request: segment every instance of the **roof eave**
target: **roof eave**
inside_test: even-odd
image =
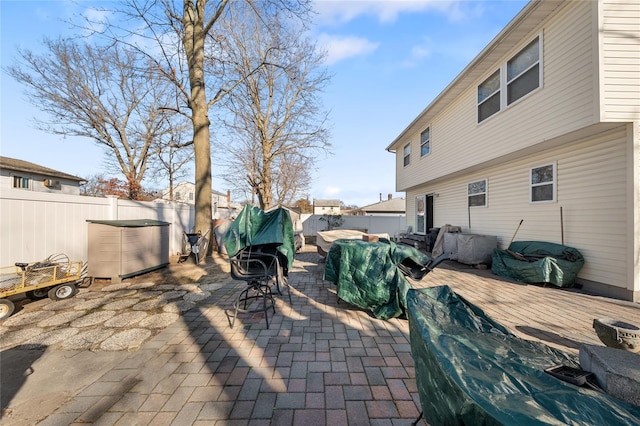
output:
[[[387,146],[386,151],[394,153],[399,144],[403,142],[408,133],[411,133],[416,125],[421,122],[428,113],[432,112],[438,108],[441,109],[447,104],[447,99],[453,99],[460,95],[468,86],[468,82],[463,81],[473,70],[480,65],[483,60],[516,28],[535,10],[540,7],[543,3],[556,3],[558,6],[562,4],[562,0],[531,0],[503,29],[445,88],[398,136]],[[552,9],[556,10],[557,6]]]

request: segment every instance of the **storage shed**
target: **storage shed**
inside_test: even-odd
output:
[[[151,219],[140,219],[138,220],[88,220],[88,276],[95,278],[110,278],[113,282],[118,282],[122,279],[164,267],[169,264],[169,227],[170,223]]]

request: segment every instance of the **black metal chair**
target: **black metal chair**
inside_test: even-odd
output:
[[[241,291],[234,303],[234,315],[231,321],[231,327],[233,328],[238,312],[249,313],[264,312],[267,328],[269,328],[268,310],[272,309],[275,314],[275,302],[271,288],[270,281],[275,278],[278,283],[278,273],[280,269],[278,257],[275,253],[262,252],[253,247],[249,246],[241,250],[234,256],[230,258],[230,264],[231,268],[230,272],[233,279],[247,282],[247,287]],[[251,309],[247,309],[248,301],[262,299],[261,307]]]

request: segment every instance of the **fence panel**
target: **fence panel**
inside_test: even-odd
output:
[[[407,226],[405,215],[389,216],[358,216],[342,215],[343,223],[339,228],[344,229],[366,229],[368,233],[376,234],[381,233],[387,233],[392,238],[405,231]],[[316,233],[327,229],[327,225],[326,221],[319,220],[324,216],[320,215],[302,214],[301,218],[303,225],[303,230],[305,237],[315,237]]]
[[[170,223],[170,254],[175,254],[181,249],[182,232],[192,230],[194,221],[194,206],[185,204],[171,203],[142,202],[112,198],[104,198],[15,190],[2,190],[0,197],[0,266],[8,266],[18,262],[30,262],[41,260],[54,253],[66,253],[71,259],[87,261],[87,237],[88,227],[87,220],[112,220],[145,219],[162,220]]]
[[[170,223],[170,255],[178,253],[181,249],[183,231],[193,231],[195,220],[194,205],[164,202],[144,202],[111,198],[102,198],[7,189],[3,189],[0,194],[0,266],[8,266],[18,262],[30,262],[41,260],[54,253],[66,253],[71,259],[87,261],[87,239],[88,227],[87,220],[119,220],[142,219],[162,220]],[[391,216],[351,216],[343,215],[344,223],[339,227],[345,229],[365,229],[370,233],[388,233],[392,238],[406,229],[406,219],[405,215]],[[301,218],[305,237],[314,237],[317,232],[327,229],[327,223],[319,219],[323,216],[304,214]]]

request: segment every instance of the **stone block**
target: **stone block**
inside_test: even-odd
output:
[[[606,393],[612,396],[634,405],[640,406],[640,355],[625,350],[586,344],[581,344],[579,351],[579,359],[581,368],[594,374],[598,384]]]

